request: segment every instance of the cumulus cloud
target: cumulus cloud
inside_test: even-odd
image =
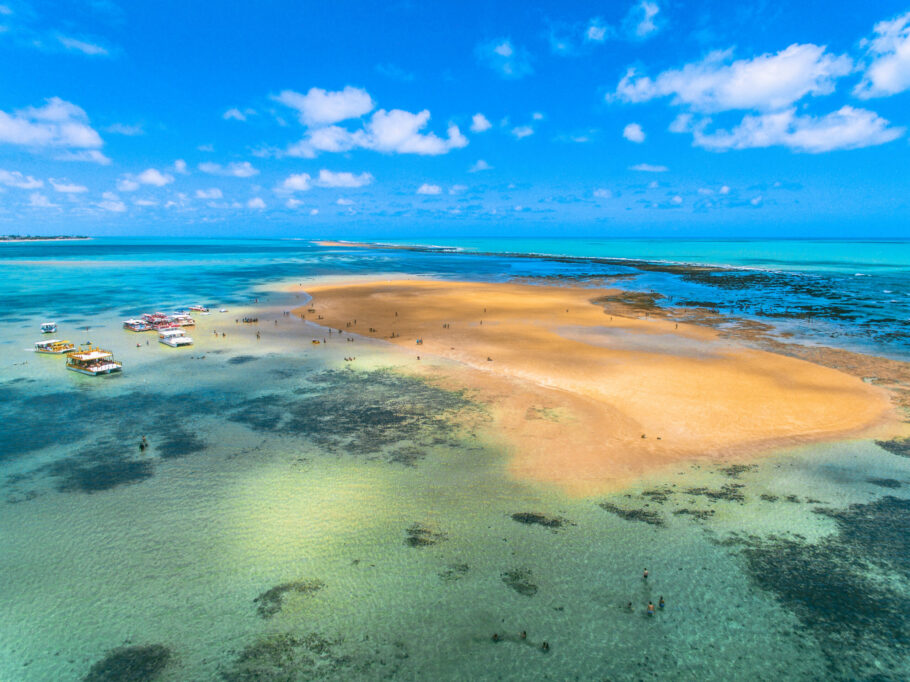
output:
[[[641,0],[630,8],[623,22],[627,33],[631,37],[641,39],[647,38],[660,30],[655,18],[659,15],[660,8],[656,1],[652,0]]]
[[[224,120],[235,120],[243,122],[247,120],[248,116],[255,115],[256,111],[250,108],[248,108],[242,111],[237,108],[230,108],[221,115]]]
[[[334,187],[355,188],[367,185],[371,183],[374,177],[371,174],[366,172],[356,175],[350,172],[333,172],[325,169],[321,169],[315,183],[321,187]]]
[[[645,172],[659,173],[669,171],[668,167],[661,165],[656,165],[645,163],[640,163],[630,167],[630,170]]]
[[[613,34],[611,27],[598,18],[593,18],[588,24],[585,30],[584,39],[589,42],[602,43]]]
[[[224,165],[212,162],[203,162],[198,165],[199,170],[207,174],[245,178],[251,177],[256,175],[260,172],[248,162],[234,162]]]
[[[285,202],[285,206],[290,209],[296,209],[305,203],[301,200],[291,197]]]
[[[824,116],[797,115],[795,108],[766,114],[745,116],[740,124],[730,130],[706,131],[706,121],[692,129],[694,145],[716,151],[777,146],[784,146],[797,151],[817,153],[843,149],[853,149],[883,144],[894,140],[904,134],[905,128],[892,127],[888,121],[871,111],[845,106],[840,109]]]
[[[141,124],[132,125],[120,123],[115,123],[104,128],[105,131],[115,134],[127,136],[138,136],[146,134]]]
[[[187,163],[182,159],[176,159],[173,165],[173,171],[182,174],[188,174]]]
[[[645,141],[646,136],[640,124],[636,123],[628,123],[623,130],[623,136],[625,139],[635,143],[641,143]]]
[[[0,143],[18,145],[37,150],[45,148],[68,150],[74,150],[60,152],[57,157],[63,160],[82,160],[103,163],[111,162],[98,149],[104,145],[100,136],[89,124],[89,120],[85,111],[76,105],[57,97],[46,99],[43,106],[26,108],[15,111],[11,114],[0,110]]]
[[[490,129],[492,125],[488,119],[483,114],[478,112],[472,118],[472,122],[470,128],[471,131],[477,133],[483,132]]]
[[[105,56],[109,54],[107,49],[99,45],[76,39],[64,36],[58,36],[57,38],[60,44],[67,49],[77,51],[90,56]]]
[[[512,129],[511,134],[518,139],[522,139],[526,137],[530,136],[534,134],[534,129],[529,126],[525,125],[523,126],[518,126]]]
[[[51,202],[46,195],[36,192],[29,195],[29,206],[37,208],[53,208],[59,206]]]
[[[878,22],[874,27],[874,37],[863,41],[862,45],[866,47],[869,60],[861,82],[854,88],[854,94],[863,99],[892,95],[910,89],[910,11],[891,20]]]
[[[302,191],[306,191],[310,190],[312,186],[310,182],[311,176],[307,173],[301,173],[291,175],[283,181],[279,189],[289,192]]]
[[[442,189],[439,185],[424,183],[417,189],[416,193],[423,195],[437,195],[441,193]]]
[[[354,201],[346,198],[341,197],[336,200],[336,204],[340,206],[352,206],[354,203]]]
[[[247,201],[246,205],[248,208],[261,210],[266,208],[266,205],[263,199],[259,197],[255,197]]]
[[[646,76],[638,76],[635,69],[629,69],[618,85],[613,96],[628,102],[643,102],[672,95],[674,104],[687,106],[694,110],[705,112],[747,109],[769,111],[785,107],[807,95],[823,95],[833,93],[835,80],[850,73],[853,68],[852,60],[845,55],[837,56],[827,53],[825,47],[812,44],[793,44],[775,54],[768,53],[749,59],[730,61],[732,50],[713,52],[701,61],[665,71],[653,79]]]
[[[153,168],[149,168],[139,174],[136,178],[139,183],[161,187],[174,182],[174,177],[168,173],[164,173]]]
[[[200,189],[196,190],[195,194],[196,198],[210,200],[221,199],[223,195],[222,191],[218,188],[211,188],[207,189]]]
[[[516,46],[507,38],[501,38],[477,46],[475,53],[479,61],[493,70],[505,79],[519,79],[533,72],[531,65],[529,52],[520,47]]]
[[[95,204],[97,207],[109,212],[120,213],[125,212],[127,208],[124,202],[115,194],[111,192],[105,192],[102,196],[102,201]]]
[[[118,191],[125,192],[131,192],[139,189],[140,184],[130,176],[126,176],[117,180],[116,185]]]
[[[31,176],[26,176],[17,171],[9,171],[0,169],[0,185],[22,189],[35,189],[43,187],[44,182]]]
[[[473,173],[484,171],[492,169],[492,167],[489,163],[482,159],[478,159],[469,169],[468,172]]]
[[[83,193],[88,191],[88,187],[62,180],[51,178],[49,181],[55,191],[62,193],[67,193],[71,194],[76,193]]]
[[[375,106],[371,97],[365,90],[347,85],[342,91],[329,91],[313,87],[305,95],[291,90],[285,90],[273,98],[279,102],[298,111],[300,122],[307,126],[326,125],[362,116],[372,111]]]

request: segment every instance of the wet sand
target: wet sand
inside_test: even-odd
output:
[[[306,286],[314,301],[294,312],[315,323],[356,335],[388,340],[413,354],[413,369],[452,387],[469,389],[490,406],[490,421],[484,428],[487,437],[511,451],[510,470],[517,478],[557,485],[569,494],[584,496],[617,489],[642,476],[686,459],[748,457],[779,446],[890,432],[896,419],[887,391],[841,371],[800,359],[742,346],[713,329],[664,319],[614,316],[593,300],[616,291],[511,284],[398,280]],[[357,354],[357,341],[350,344],[352,356]]]

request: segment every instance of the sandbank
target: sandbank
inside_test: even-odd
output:
[[[517,478],[555,484],[574,495],[591,495],[621,487],[642,476],[691,458],[746,458],[779,446],[862,435],[890,428],[895,416],[887,391],[846,373],[805,360],[740,345],[713,329],[652,316],[639,318],[614,315],[596,300],[617,291],[563,286],[539,286],[523,284],[397,280],[306,286],[313,301],[294,312],[319,324],[363,336],[384,339],[413,354],[414,368],[453,387],[470,389],[491,408],[486,436],[510,450],[510,470]]]

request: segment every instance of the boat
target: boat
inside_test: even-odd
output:
[[[46,334],[49,333],[55,333],[57,330],[57,326],[55,322],[46,322],[41,324],[41,332]]]
[[[189,306],[189,310],[199,312],[209,313],[209,309],[203,305],[197,304]]]
[[[47,341],[35,342],[35,352],[45,354],[64,354],[75,350],[75,344],[65,340],[52,339]]]
[[[85,344],[76,351],[70,352],[67,357],[66,369],[92,376],[114,373],[122,371],[122,363],[115,361],[112,352],[94,347],[89,344]]]
[[[187,313],[179,312],[179,311],[169,317],[171,324],[181,327],[195,326],[195,320]]]
[[[146,322],[151,330],[160,330],[166,328],[174,327],[175,326],[172,322],[170,316],[160,312],[142,315],[142,320]]]
[[[136,332],[142,332],[151,330],[152,328],[147,321],[140,319],[132,319],[124,321],[123,326],[126,329]]]
[[[181,328],[169,328],[160,330],[158,334],[160,343],[173,347],[189,346],[193,344],[192,338],[188,337]]]

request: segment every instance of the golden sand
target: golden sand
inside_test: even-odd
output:
[[[520,478],[557,484],[573,495],[588,495],[620,487],[644,474],[685,459],[743,457],[777,446],[857,435],[889,423],[893,414],[886,391],[840,371],[796,358],[739,346],[712,329],[660,319],[612,316],[592,300],[609,292],[584,288],[418,280],[335,284],[307,288],[314,301],[295,312],[328,327],[394,342],[412,354],[415,370],[444,378],[448,385],[472,389],[492,407],[488,434],[511,451],[511,473]],[[433,358],[445,358],[453,363],[427,363]]]

